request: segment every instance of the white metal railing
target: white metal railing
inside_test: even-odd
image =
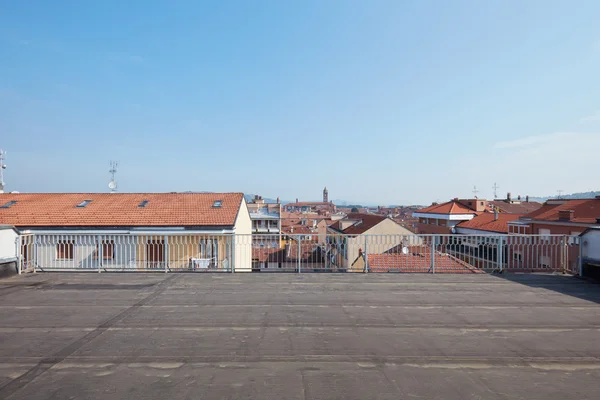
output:
[[[39,271],[150,271],[171,272],[178,271],[201,272],[209,271],[220,272],[337,272],[456,273],[511,272],[557,272],[580,274],[580,238],[576,236],[550,235],[384,235],[304,234],[300,235],[288,234],[223,234],[209,235],[178,232],[157,235],[115,234],[30,234],[20,236],[17,246],[20,250],[18,266],[20,272]]]

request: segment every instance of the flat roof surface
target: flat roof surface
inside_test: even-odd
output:
[[[535,399],[598,399],[600,384],[600,286],[570,277],[525,275],[325,274],[269,274],[37,273],[0,280],[0,398],[5,399],[338,399]]]

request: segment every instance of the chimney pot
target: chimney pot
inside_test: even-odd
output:
[[[494,220],[497,221],[498,219],[498,211],[497,207],[494,211]]]
[[[529,197],[530,196],[526,195],[525,200],[527,202],[529,202]]]
[[[509,191],[507,194],[507,200],[510,201],[511,201],[511,194]]]

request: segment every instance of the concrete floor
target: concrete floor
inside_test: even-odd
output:
[[[495,276],[380,274],[63,274],[48,273],[0,279],[0,399],[356,399],[600,399],[600,286],[568,277],[523,275]]]

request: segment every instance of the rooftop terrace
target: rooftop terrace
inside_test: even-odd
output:
[[[69,274],[49,273],[18,276],[0,281],[0,399],[94,398],[113,399],[163,399],[167,398],[210,399],[361,399],[437,398],[452,399],[481,398],[597,399],[600,376],[600,286],[576,279],[560,276],[518,275],[500,276],[481,274],[468,275],[310,274],[225,274]]]

